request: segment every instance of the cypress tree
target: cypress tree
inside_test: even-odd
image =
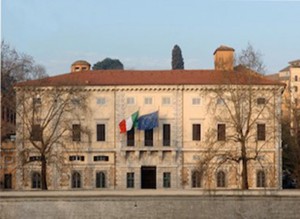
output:
[[[173,71],[175,69],[184,69],[184,63],[181,50],[179,46],[177,45],[175,45],[172,51],[172,67]]]

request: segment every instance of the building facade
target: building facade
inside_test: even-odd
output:
[[[293,60],[295,61],[290,61],[288,66],[283,69],[278,73],[267,76],[271,79],[279,81],[286,84],[286,88],[283,95],[282,108],[283,119],[291,122],[291,131],[293,135],[297,133],[300,135],[299,125],[300,111],[300,90],[299,92],[300,86],[300,60]]]
[[[58,88],[65,91],[64,97],[72,92],[76,100],[75,91],[86,96],[83,99],[88,107],[84,112],[79,106],[83,102],[71,100],[75,107],[68,116],[69,132],[64,132],[64,146],[62,150],[58,141],[53,143],[53,151],[63,156],[62,162],[48,162],[47,171],[47,180],[49,189],[195,189],[241,189],[242,164],[240,158],[240,144],[234,138],[240,138],[233,115],[237,115],[236,106],[240,106],[239,112],[247,113],[248,123],[238,127],[247,133],[246,138],[247,165],[249,188],[281,188],[281,137],[280,116],[281,94],[284,88],[282,84],[267,79],[260,75],[236,70],[231,66],[227,66],[225,70],[181,70],[147,71],[114,70],[96,71],[85,70],[38,80],[19,83],[16,87],[17,99],[21,99],[22,95],[29,95],[32,90],[50,93]],[[42,124],[49,109],[44,110],[54,102],[35,93],[31,96],[32,104],[38,102],[42,117],[31,125],[31,139],[26,139],[26,125],[21,113],[17,118],[17,148],[20,158],[19,166],[17,174],[17,189],[39,189],[41,185],[41,157],[37,149],[43,140],[37,138],[34,142],[34,126]],[[135,127],[124,133],[120,133],[119,123],[124,119],[128,118],[135,112],[139,112],[139,117],[155,114],[158,124],[151,129],[142,130]],[[234,49],[227,47],[221,47],[221,53],[227,48],[232,56]],[[63,124],[59,124],[56,132],[57,136]],[[218,49],[214,53],[221,61]],[[24,107],[22,111],[29,114]],[[26,151],[28,156],[22,158]],[[44,128],[41,135],[46,134]]]

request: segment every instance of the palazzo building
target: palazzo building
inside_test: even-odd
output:
[[[268,79],[243,67],[233,68],[233,57],[234,49],[222,45],[214,52],[216,69],[202,70],[89,70],[90,65],[86,61],[75,62],[70,73],[32,81],[23,82],[16,85],[17,102],[27,96],[31,97],[21,107],[23,114],[17,114],[17,125],[16,142],[19,159],[19,166],[16,176],[16,188],[22,190],[41,188],[41,159],[47,159],[47,180],[49,189],[170,189],[241,189],[242,163],[240,159],[240,142],[233,139],[241,138],[237,131],[246,132],[247,165],[249,188],[273,188],[277,189],[281,187],[281,136],[280,115],[281,95],[284,89],[283,84]],[[45,143],[41,135],[46,135],[47,129],[36,131],[45,121],[45,117],[53,110],[48,107],[73,93],[74,108],[65,123],[50,126],[57,131],[52,135],[59,135],[59,131],[67,121],[71,129],[60,136],[64,140],[54,142],[45,158],[41,158],[39,146]],[[135,127],[121,133],[119,125],[121,121],[131,117],[137,111],[140,116],[149,116],[150,122],[156,122],[151,129]],[[52,93],[57,89],[66,93],[59,99],[44,98],[36,92]],[[32,116],[36,113],[42,115],[29,126],[25,122],[24,115]],[[244,122],[239,127],[235,116],[239,113],[246,113],[240,117]],[[64,158],[50,162],[55,153]],[[88,108],[83,110],[79,107],[84,100]],[[25,109],[30,105],[34,106],[31,111]],[[54,121],[59,121],[57,113]],[[83,93],[83,99],[77,99]],[[80,62],[85,65],[81,69]],[[29,132],[30,138],[26,138]]]

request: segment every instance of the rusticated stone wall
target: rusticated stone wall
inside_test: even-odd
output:
[[[299,218],[300,195],[300,191],[295,190],[287,191],[251,191],[247,192],[235,191],[216,191],[212,192],[191,190],[187,191],[167,190],[142,190],[138,191],[54,191],[42,192],[38,191],[34,192],[0,192],[0,219],[43,218],[56,218],[60,219],[71,218],[131,218],[181,218],[229,218],[270,218],[274,219],[279,218]]]

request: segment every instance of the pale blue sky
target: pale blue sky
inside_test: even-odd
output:
[[[178,44],[182,51],[185,63],[185,69],[208,69],[213,68],[213,52],[221,43],[235,48],[237,52],[246,47],[249,41],[257,49],[263,53],[263,59],[267,67],[268,73],[276,72],[287,66],[288,61],[300,59],[300,1],[235,1],[217,0],[211,1],[189,0],[2,0],[2,38],[19,51],[32,55],[37,62],[45,66],[48,74],[53,75],[69,72],[71,63],[79,59],[85,59],[92,64],[107,57],[118,58],[124,65],[126,69],[171,69],[171,52],[174,45]]]

